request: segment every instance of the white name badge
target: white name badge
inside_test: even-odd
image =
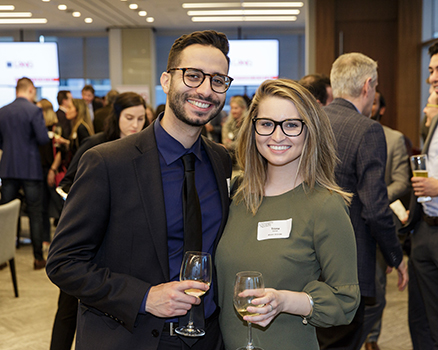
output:
[[[271,239],[289,238],[291,233],[292,225],[292,218],[286,220],[268,221],[258,223],[257,234],[257,238],[259,241]]]

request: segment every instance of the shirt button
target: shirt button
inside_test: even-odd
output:
[[[151,332],[153,336],[154,337],[158,337],[159,335],[159,331],[155,329]]]

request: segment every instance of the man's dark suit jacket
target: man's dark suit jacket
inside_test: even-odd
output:
[[[350,208],[350,215],[356,237],[358,261],[358,276],[362,296],[375,296],[375,288],[376,241],[379,246],[388,265],[397,267],[403,259],[402,251],[396,234],[388,199],[386,186],[384,178],[387,154],[385,137],[382,126],[377,122],[359,113],[353,104],[344,99],[338,98],[324,109],[330,120],[337,142],[337,151],[340,162],[336,169],[336,179],[339,186],[355,195]]]
[[[156,317],[151,314],[139,314],[144,295],[149,288],[169,281],[169,272],[166,215],[158,150],[152,124],[140,133],[96,146],[85,153],[81,159],[75,180],[68,197],[50,250],[46,269],[51,280],[67,293],[80,298],[80,305],[77,332],[77,349],[157,349],[165,319]],[[228,155],[223,147],[203,138],[203,143],[214,170],[222,204],[222,220],[216,243],[220,238],[228,216],[229,198],[228,180],[231,175],[231,163]]]
[[[58,109],[58,111],[56,113],[58,120],[58,124],[56,124],[62,128],[62,137],[66,139],[68,139],[70,138],[71,130],[72,129],[70,119],[69,121],[66,117],[66,113],[60,109]]]
[[[50,141],[44,119],[41,109],[26,99],[19,96],[16,100],[0,109],[0,147],[3,151],[2,158],[0,162],[0,178],[11,178],[29,180],[43,180],[43,175],[40,155],[38,146],[48,143]]]

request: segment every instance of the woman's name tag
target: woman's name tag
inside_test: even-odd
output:
[[[272,239],[289,238],[291,232],[292,224],[292,218],[285,220],[267,221],[258,223],[257,232],[257,238],[259,241],[263,240]]]

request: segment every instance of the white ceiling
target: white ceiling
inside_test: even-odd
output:
[[[16,29],[26,29],[68,31],[99,31],[114,27],[123,28],[137,28],[152,27],[158,30],[173,30],[178,29],[197,30],[221,28],[241,28],[292,29],[303,30],[305,22],[305,6],[301,8],[296,22],[247,22],[193,23],[187,13],[187,9],[182,9],[182,3],[189,2],[239,2],[239,0],[188,0],[184,1],[178,0],[130,0],[126,1],[116,0],[53,0],[46,2],[39,0],[0,0],[0,5],[15,5],[15,12],[32,11],[32,18],[47,18],[48,22],[44,24],[16,24],[12,25],[0,24],[0,30]],[[155,21],[147,24],[145,18],[138,15],[138,10],[147,10],[147,17],[154,17]],[[137,3],[139,8],[135,11],[128,8],[129,3]],[[81,17],[75,19],[72,15],[73,10],[81,12]],[[92,17],[94,21],[90,24],[83,23],[86,17]],[[66,4],[67,11],[58,10],[59,4]]]

